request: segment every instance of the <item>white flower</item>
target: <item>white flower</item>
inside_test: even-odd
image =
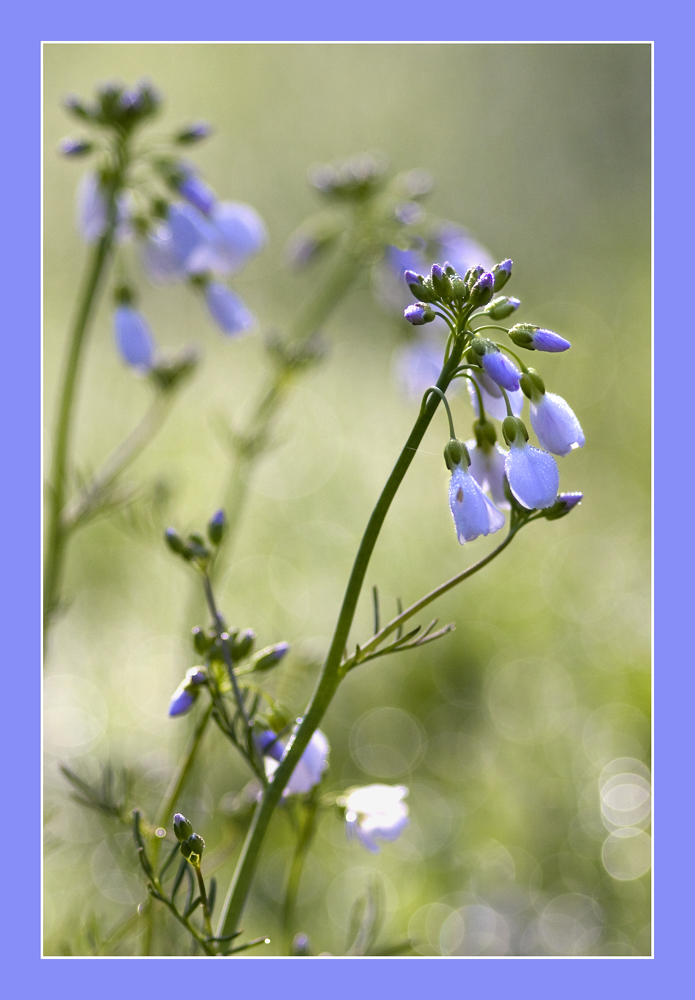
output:
[[[402,800],[408,795],[408,789],[404,786],[393,786],[374,784],[353,790],[338,800],[338,804],[345,807],[346,830],[348,839],[356,837],[367,850],[375,853],[380,850],[375,838],[391,841],[396,839],[408,824],[408,807]]]
[[[328,765],[329,743],[324,733],[317,729],[314,733],[296,766],[283,792],[283,796],[306,793],[321,781],[323,772]],[[269,780],[272,778],[286,752],[289,738],[269,743],[264,762],[266,774]],[[278,753],[280,745],[282,749],[282,756]],[[280,761],[274,758],[280,755]],[[268,755],[274,752],[274,756]]]

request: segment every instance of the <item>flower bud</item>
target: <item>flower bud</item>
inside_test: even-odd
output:
[[[470,293],[470,304],[474,306],[479,306],[486,305],[491,299],[493,294],[494,280],[493,275],[489,272],[484,272],[476,281],[471,288]]]
[[[213,640],[206,634],[204,630],[197,626],[192,628],[191,632],[194,648],[201,656],[205,656],[209,650]]]
[[[191,823],[180,813],[176,813],[173,820],[174,826],[174,832],[177,840],[181,843],[188,839],[193,833],[193,828]]]
[[[510,338],[517,346],[528,349],[534,350],[533,343],[534,333],[539,329],[535,325],[526,323],[520,323],[513,326],[508,332]]]
[[[450,278],[445,272],[440,265],[435,263],[431,269],[431,280],[432,286],[438,297],[446,301],[450,300],[452,296],[452,291]]]
[[[181,556],[187,559],[190,558],[188,551],[183,541],[174,527],[168,527],[165,532],[165,540],[172,552]]]
[[[512,270],[512,259],[507,259],[502,262],[497,264],[492,270],[494,282],[493,290],[496,292],[500,290],[507,282],[511,276]]]
[[[203,537],[198,532],[189,534],[186,546],[187,558],[205,559],[209,559],[211,554],[205,544]]]
[[[481,276],[485,272],[485,268],[481,265],[477,265],[477,266],[469,268],[465,275],[464,280],[469,290],[472,288],[475,283]]]
[[[251,670],[259,672],[268,670],[275,666],[282,660],[289,650],[289,643],[285,642],[282,642],[265,648],[256,653],[251,662]]]
[[[231,651],[232,657],[236,662],[249,656],[253,648],[256,637],[255,631],[248,629],[240,633],[231,643]]]
[[[191,145],[199,142],[208,137],[211,133],[212,129],[209,123],[205,121],[197,121],[179,131],[174,138],[174,142],[179,145]]]
[[[580,492],[570,492],[568,493],[562,493],[558,495],[556,503],[552,506],[544,511],[544,516],[549,520],[559,519],[572,511],[574,507],[580,504],[584,495]]]
[[[455,300],[461,301],[465,301],[468,296],[469,292],[467,285],[460,276],[454,274],[451,278],[452,295]]]
[[[181,852],[188,861],[195,866],[199,865],[201,857],[205,847],[205,842],[201,836],[193,832],[185,841],[181,843]]]
[[[513,313],[520,306],[520,300],[514,297],[501,296],[497,296],[486,306],[485,313],[495,320],[503,320]]]
[[[407,307],[404,311],[404,318],[413,325],[417,326],[432,322],[435,318],[435,314],[430,305],[424,302],[417,302]]]
[[[66,156],[73,157],[79,157],[87,155],[92,151],[94,147],[93,143],[87,140],[80,140],[67,137],[61,140],[58,147],[59,152]]]
[[[221,543],[226,527],[226,520],[224,511],[220,508],[212,517],[208,523],[207,530],[209,540],[213,545],[217,546]]]
[[[494,425],[489,421],[476,420],[473,425],[473,431],[477,444],[479,448],[488,449],[493,447],[498,439]]]

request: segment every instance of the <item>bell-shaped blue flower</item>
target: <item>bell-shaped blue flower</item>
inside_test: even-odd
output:
[[[511,360],[497,348],[486,351],[480,360],[485,373],[490,379],[509,392],[515,392],[519,390],[519,381],[521,374]]]
[[[176,202],[169,207],[167,220],[160,225],[157,230],[149,235],[143,247],[143,260],[146,270],[153,281],[160,283],[183,280],[190,274],[205,268],[196,268],[195,259],[196,252],[211,239],[211,227],[208,221],[196,210],[186,203]]]
[[[489,499],[465,466],[465,458],[463,463],[453,467],[449,489],[449,503],[456,529],[458,540],[461,545],[480,536],[496,532],[504,525],[504,516]]]
[[[495,505],[503,509],[509,509],[510,505],[504,490],[506,451],[497,444],[486,447],[478,445],[474,439],[466,442],[470,458],[469,472],[482,489],[490,494]]]
[[[481,391],[484,408],[487,414],[499,420],[503,420],[507,415],[506,404],[501,390],[497,384],[483,372],[475,372],[474,378]],[[523,408],[524,398],[523,392],[520,388],[516,391],[508,392],[508,396],[513,414],[518,417]],[[477,394],[471,382],[466,379],[472,404],[476,416],[480,417]]]
[[[148,323],[139,311],[127,305],[121,305],[114,311],[114,329],[117,347],[121,356],[126,363],[141,374],[145,374],[153,367],[155,352],[155,342]]]
[[[241,299],[221,283],[212,281],[208,283],[205,289],[205,301],[211,316],[223,332],[231,336],[240,334],[254,326],[256,322],[255,316],[248,309]]]
[[[533,429],[544,449],[557,455],[564,456],[574,449],[583,446],[585,442],[584,434],[575,414],[563,398],[553,393],[546,392],[530,402],[530,418]]]
[[[321,781],[323,773],[328,765],[329,745],[325,734],[320,730],[316,730],[299,760],[283,792],[283,796],[307,793]],[[256,744],[264,755],[264,764],[267,777],[271,780],[285,754],[290,741],[287,736],[279,740],[273,732],[269,730],[256,736]]]
[[[521,505],[529,509],[543,509],[551,506],[556,502],[559,484],[559,470],[553,457],[546,452],[529,445],[519,433],[511,446],[505,460],[505,470],[510,489],[514,496]]]
[[[209,213],[210,225],[207,241],[196,248],[191,261],[191,268],[197,271],[212,271],[225,275],[233,274],[242,268],[248,259],[261,251],[267,241],[267,231],[261,216],[250,205],[237,202],[215,203]]]

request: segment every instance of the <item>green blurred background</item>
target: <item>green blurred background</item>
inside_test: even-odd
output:
[[[339,819],[323,816],[300,893],[299,920],[315,951],[344,952],[351,906],[377,872],[384,901],[383,944],[410,936],[419,955],[650,954],[649,816],[643,804],[650,762],[650,55],[649,45],[48,45],[44,47],[44,327],[46,443],[49,447],[61,361],[85,253],[74,228],[74,188],[82,167],[55,155],[57,141],[74,130],[59,103],[68,92],[88,97],[98,82],[149,77],[165,96],[162,128],[202,117],[214,123],[216,136],[192,155],[221,198],[252,203],[269,224],[269,246],[233,283],[268,328],[282,329],[307,294],[315,272],[292,276],[282,265],[282,244],[319,201],[305,179],[308,165],[371,149],[384,150],[396,170],[423,166],[437,178],[427,209],[468,227],[496,259],[512,256],[519,318],[555,329],[573,343],[568,355],[533,357],[549,388],[568,399],[586,431],[586,448],[560,460],[562,490],[583,490],[585,503],[562,522],[533,525],[489,569],[440,600],[433,612],[458,630],[430,647],[363,666],[346,680],[322,725],[332,745],[327,789],[379,781],[408,785],[411,826],[376,856],[347,841]],[[153,288],[143,281],[141,303],[162,345],[198,344],[205,359],[164,429],[127,476],[143,487],[133,511],[89,525],[72,543],[66,574],[67,609],[51,635],[45,690],[45,952],[89,953],[83,926],[96,913],[106,935],[145,898],[129,833],[72,804],[59,763],[94,776],[100,760],[136,769],[136,802],[151,814],[190,732],[193,718],[167,719],[168,698],[194,657],[185,636],[192,579],[161,544],[162,527],[200,528],[219,503],[228,465],[218,426],[245,414],[267,366],[259,335],[225,341],[184,287]],[[351,292],[325,329],[331,355],[300,382],[283,413],[283,442],[258,466],[239,544],[218,596],[229,621],[256,630],[261,645],[287,639],[293,651],[270,685],[283,702],[301,714],[330,636],[354,554],[369,512],[413,422],[417,404],[402,397],[391,370],[404,325],[378,308],[366,280]],[[438,414],[391,510],[366,581],[379,584],[384,614],[419,597],[494,546],[493,538],[458,546],[448,510],[444,415]],[[91,337],[81,386],[75,452],[81,469],[95,468],[146,408],[146,389],[122,366],[113,347],[108,304],[102,302]],[[207,734],[200,762],[180,805],[205,837],[224,893],[243,832],[229,810],[248,777],[216,730]],[[245,930],[275,939],[265,952],[274,954],[290,827],[279,815],[266,843]],[[162,954],[188,946],[162,917],[155,944]],[[357,642],[371,635],[371,608],[366,589],[351,636]],[[453,405],[459,436],[470,436],[470,408],[461,396]],[[137,922],[112,951],[137,952]]]

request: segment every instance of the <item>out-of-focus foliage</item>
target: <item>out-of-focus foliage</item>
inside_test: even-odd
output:
[[[543,357],[546,387],[569,400],[585,430],[587,447],[560,461],[562,490],[582,490],[584,504],[561,522],[534,525],[488,570],[442,599],[434,611],[458,630],[429,647],[366,665],[349,676],[321,725],[331,744],[327,790],[382,781],[409,786],[410,826],[400,839],[369,855],[330,812],[322,816],[300,889],[298,917],[314,952],[345,953],[379,899],[383,921],[374,949],[410,938],[415,954],[648,954],[650,950],[649,781],[650,57],[647,45],[48,45],[45,49],[45,410],[50,425],[66,332],[85,252],[74,230],[72,204],[79,166],[52,153],[68,126],[59,100],[69,92],[89,93],[98,79],[150,77],[167,99],[162,125],[202,117],[215,123],[216,135],[195,156],[219,194],[255,205],[269,225],[270,245],[238,280],[238,288],[265,328],[282,327],[322,268],[300,275],[282,268],[282,244],[315,205],[306,167],[365,149],[384,150],[395,168],[424,167],[437,178],[429,208],[469,228],[496,260],[512,257],[519,318],[548,327],[572,341],[569,354]],[[90,524],[73,543],[66,573],[67,610],[54,627],[45,685],[45,952],[132,954],[139,929],[137,914],[112,942],[108,938],[146,897],[129,831],[113,817],[75,804],[59,764],[96,779],[100,761],[132,770],[125,784],[113,778],[115,809],[126,787],[134,805],[153,811],[191,730],[191,717],[167,718],[169,697],[194,658],[186,634],[191,581],[160,541],[168,521],[194,530],[218,507],[228,461],[221,427],[246,411],[265,364],[258,336],[224,342],[182,288],[146,289],[142,301],[172,347],[195,341],[205,357],[163,432],[131,470],[141,492],[124,513]],[[256,630],[261,646],[288,638],[292,648],[273,682],[279,699],[299,715],[312,688],[363,526],[414,418],[416,404],[402,398],[391,365],[406,325],[381,312],[366,283],[353,291],[324,332],[332,347],[329,359],[303,378],[284,412],[280,441],[257,468],[239,545],[217,596],[230,622]],[[493,547],[492,539],[458,546],[448,511],[444,416],[438,414],[387,519],[366,583],[378,583],[384,616],[400,597],[409,603]],[[206,839],[208,868],[225,892],[243,834],[239,797],[248,777],[216,731],[210,731],[180,807]],[[78,417],[77,456],[92,466],[121,439],[145,404],[142,387],[117,361],[105,306],[91,337]],[[244,931],[274,938],[289,849],[289,823],[279,814],[267,839]],[[188,945],[162,916],[154,949],[163,954]],[[459,436],[470,436],[471,411],[464,393],[452,403]],[[352,639],[370,635],[370,602],[365,592]]]

